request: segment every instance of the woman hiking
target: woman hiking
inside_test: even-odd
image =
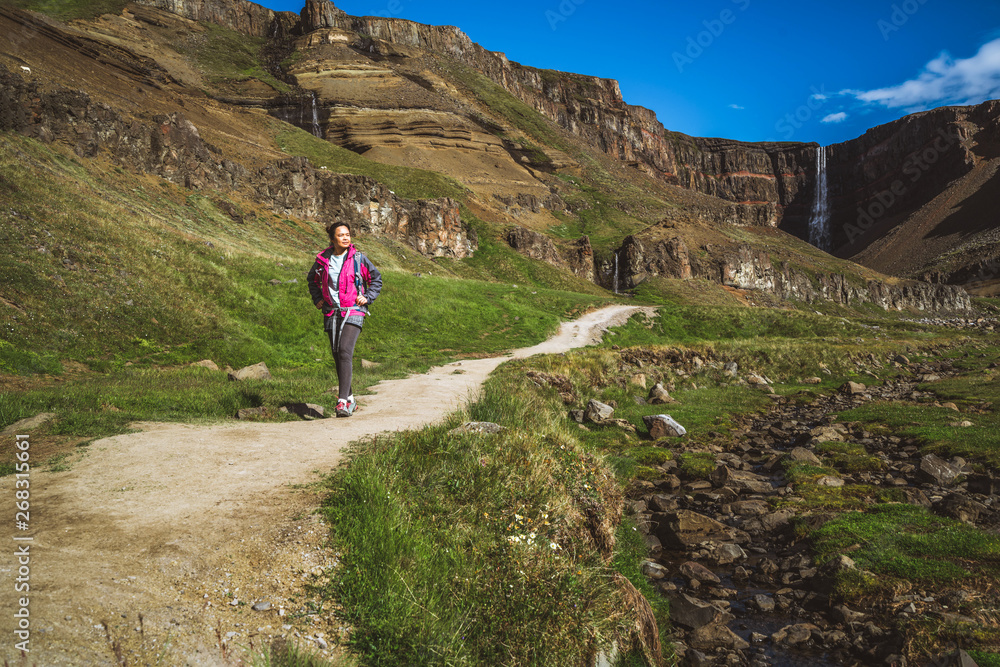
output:
[[[337,221],[328,229],[331,245],[319,253],[307,277],[313,304],[323,312],[325,329],[329,335],[338,378],[338,401],[336,411],[337,417],[350,417],[358,406],[351,389],[353,352],[370,305],[379,295],[382,285],[381,274],[371,261],[352,244],[350,225]]]

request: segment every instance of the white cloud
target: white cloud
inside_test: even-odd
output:
[[[848,115],[846,112],[838,112],[829,114],[820,120],[821,123],[838,123],[842,122],[847,119]]]
[[[879,104],[887,108],[904,108],[908,113],[945,105],[964,105],[975,104],[990,99],[1000,98],[1000,38],[985,43],[974,56],[964,59],[954,59],[946,51],[926,64],[922,72],[915,78],[894,86],[866,91],[846,89],[841,94],[853,96],[866,103]]]
[[[738,110],[743,110],[746,108],[745,107],[735,104],[730,104],[729,107],[730,108]]]

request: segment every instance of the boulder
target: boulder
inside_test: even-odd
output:
[[[670,603],[670,620],[673,622],[693,630],[712,624],[720,624],[727,623],[733,619],[732,615],[709,603],[680,592],[672,592],[667,595]]]
[[[604,422],[613,418],[614,413],[614,409],[610,406],[595,399],[591,399],[588,403],[586,410],[586,417],[591,421],[599,424]]]
[[[714,562],[720,565],[727,565],[747,558],[747,554],[739,545],[730,543],[725,543],[718,546],[712,553],[710,557]]]
[[[919,476],[922,481],[939,486],[951,486],[962,472],[959,468],[933,454],[928,454],[921,458],[919,469]]]
[[[819,632],[819,628],[813,624],[807,623],[800,623],[786,626],[772,635],[772,640],[776,643],[782,643],[790,645],[796,645],[803,644],[809,641],[813,635],[813,631]]]
[[[986,506],[961,494],[953,493],[932,504],[932,511],[942,516],[950,517],[969,524],[975,525],[981,514],[987,511]]]
[[[213,361],[209,359],[206,359],[188,364],[192,367],[199,367],[206,368],[213,371],[219,371],[220,369],[217,364]]]
[[[653,561],[647,560],[641,564],[640,570],[645,577],[654,580],[661,580],[668,577],[668,570],[663,566]]]
[[[803,447],[795,447],[789,452],[788,457],[791,461],[802,462],[817,466],[821,465],[820,459],[810,450]]]
[[[795,516],[795,511],[788,509],[781,509],[760,517],[760,521],[762,526],[765,531],[772,532],[787,527],[791,518]]]
[[[649,403],[654,405],[661,404],[674,403],[677,401],[671,397],[662,383],[658,383],[649,391],[648,400]]]
[[[732,533],[726,525],[707,516],[688,510],[678,510],[673,512],[659,513],[654,513],[651,518],[653,522],[653,531],[666,549],[684,549],[697,544],[708,541],[732,541]]]
[[[273,379],[264,361],[260,363],[242,368],[240,370],[231,372],[227,375],[230,381],[261,380],[269,380]]]
[[[687,561],[679,567],[680,573],[689,580],[695,580],[701,582],[707,582],[716,584],[721,583],[721,579],[714,573],[706,567],[694,561]]]
[[[848,381],[839,388],[840,392],[850,395],[860,395],[864,394],[867,388],[864,384],[851,381]]]
[[[768,503],[763,500],[751,499],[753,500],[744,500],[735,502],[731,504],[731,509],[734,514],[740,516],[762,516],[767,514],[770,510]]]
[[[296,415],[305,419],[320,419],[325,417],[325,408],[319,405],[308,403],[291,403],[282,406],[281,410]]]
[[[723,465],[716,468],[711,477],[712,483],[718,487],[728,487],[740,493],[765,494],[774,491],[771,483],[764,477],[748,471],[730,469],[728,466]]]
[[[750,644],[737,635],[723,623],[713,623],[701,627],[691,632],[688,638],[688,644],[694,649],[716,651],[720,648],[724,648],[732,650],[744,650],[750,647]]]
[[[984,495],[995,495],[1000,494],[1000,479],[987,474],[972,474],[968,476],[968,483],[967,490],[971,493],[976,493]]]
[[[236,417],[241,420],[250,420],[267,417],[268,413],[267,408],[263,407],[256,407],[252,408],[246,408],[238,410]]]
[[[643,416],[643,421],[650,433],[650,437],[656,440],[666,437],[679,437],[686,434],[686,429],[673,419],[670,415],[663,414]]]

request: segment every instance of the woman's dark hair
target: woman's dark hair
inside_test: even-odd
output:
[[[349,232],[353,235],[350,225],[346,222],[341,221],[337,221],[331,226],[327,228],[328,235],[332,243],[334,239],[335,230],[342,226],[347,228]]]

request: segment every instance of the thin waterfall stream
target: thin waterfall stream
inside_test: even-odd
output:
[[[826,164],[826,150],[824,146],[819,146],[817,153],[816,166],[817,173],[816,178],[816,190],[808,226],[809,235],[808,239],[809,243],[824,251],[829,251],[831,244],[830,216],[827,173]]]

